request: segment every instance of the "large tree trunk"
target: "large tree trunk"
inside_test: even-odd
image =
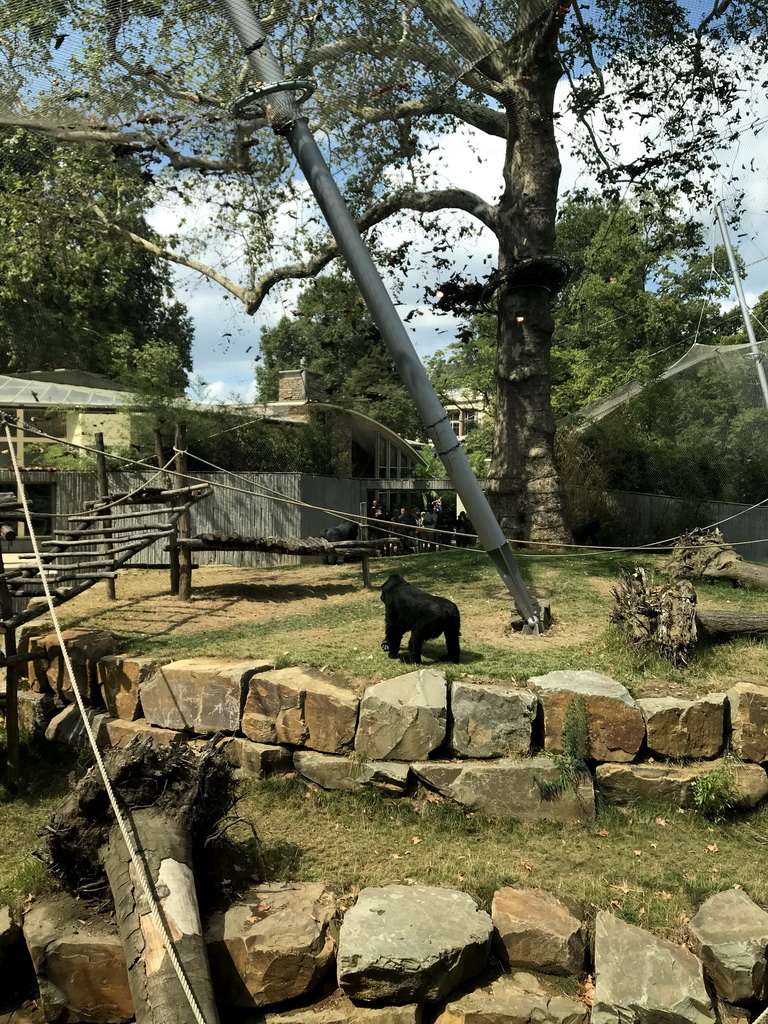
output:
[[[149,879],[159,901],[161,912],[190,988],[206,1021],[214,1024],[218,1020],[197,901],[192,862],[192,844],[187,827],[151,806],[133,811],[131,817]],[[137,881],[127,849],[119,829],[115,823],[100,854],[114,898],[118,928],[124,948],[137,1024],[196,1024],[196,1018],[163,943],[163,937],[150,912],[150,908]]]
[[[571,540],[564,519],[562,491],[554,460],[555,424],[550,402],[550,354],[553,330],[551,282],[543,266],[520,273],[520,261],[552,256],[560,162],[553,129],[554,91],[562,71],[555,52],[559,23],[554,19],[543,29],[536,24],[520,43],[504,84],[509,90],[507,108],[509,131],[504,171],[505,188],[498,210],[499,268],[502,280],[498,292],[498,349],[496,367],[497,402],[494,429],[494,452],[488,476],[487,495],[504,531],[512,539],[533,540],[557,544]]]

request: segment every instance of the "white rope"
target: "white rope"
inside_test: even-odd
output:
[[[143,862],[137,852],[137,847],[126,820],[118,804],[90,723],[75,675],[50,591],[29,508],[25,491],[7,421],[4,425],[14,472],[16,476],[19,497],[22,504],[29,534],[60,649],[82,719],[85,731],[91,747],[119,828],[149,907],[152,918],[160,934],[167,953],[198,1024],[207,1024],[206,1019],[191,988],[160,910]]]

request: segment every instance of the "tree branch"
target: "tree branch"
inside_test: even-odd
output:
[[[220,272],[194,259],[172,251],[112,222],[98,206],[94,205],[93,210],[109,231],[119,234],[154,255],[194,270],[218,284],[241,301],[249,312],[255,312],[255,308],[251,310],[249,308],[252,303],[251,291],[237,284]]]
[[[407,192],[396,195],[375,205],[356,222],[361,233],[380,223],[393,214],[407,210],[423,213],[431,213],[446,209],[458,209],[468,213],[494,232],[498,229],[495,209],[474,193],[456,188],[421,193]],[[310,278],[315,276],[340,254],[336,243],[332,242],[306,262],[286,265],[272,269],[255,281],[246,310],[251,315],[256,312],[272,287],[285,280]]]
[[[248,145],[255,145],[258,140],[245,140],[239,150],[238,156],[233,159],[212,159],[185,154],[173,147],[165,138],[146,131],[123,132],[98,127],[78,129],[27,122],[24,118],[4,116],[0,115],[0,125],[24,128],[29,131],[67,143],[98,143],[110,146],[133,147],[136,152],[147,151],[159,153],[166,157],[175,170],[188,170],[193,169],[225,173],[235,173],[250,170],[250,162],[245,151]]]
[[[505,76],[505,69],[498,56],[503,47],[501,42],[481,29],[475,21],[463,12],[453,0],[422,0],[420,7],[424,14],[438,30],[445,41],[482,73],[498,83]]]
[[[379,108],[371,106],[349,107],[350,113],[370,124],[410,117],[433,115],[439,115],[455,117],[471,125],[484,133],[505,139],[508,134],[508,121],[505,114],[459,98],[445,97],[432,99],[404,101],[393,108]]]

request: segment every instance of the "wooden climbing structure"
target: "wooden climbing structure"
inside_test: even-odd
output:
[[[6,672],[5,698],[8,782],[13,785],[18,768],[18,729],[17,680],[18,664],[29,660],[30,654],[17,654],[16,631],[19,626],[47,612],[48,601],[29,602],[36,598],[46,597],[46,584],[53,606],[61,605],[100,582],[115,579],[118,570],[145,548],[162,538],[174,539],[188,518],[191,506],[212,493],[210,485],[203,483],[170,488],[145,487],[126,493],[108,494],[87,503],[82,511],[67,517],[67,527],[53,532],[52,539],[40,542],[41,569],[34,555],[22,555],[19,560],[28,563],[6,568],[0,553],[0,629],[4,642],[0,665]],[[12,525],[24,517],[23,508],[15,494],[0,494],[0,536],[11,541],[15,536]]]

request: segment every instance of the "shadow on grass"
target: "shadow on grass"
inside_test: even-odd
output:
[[[326,600],[330,597],[346,595],[362,589],[362,585],[322,583],[316,585],[304,584],[272,584],[250,583],[233,583],[231,584],[217,584],[197,587],[192,591],[195,596],[212,600],[226,598],[259,603],[271,602],[286,603],[311,599]]]

